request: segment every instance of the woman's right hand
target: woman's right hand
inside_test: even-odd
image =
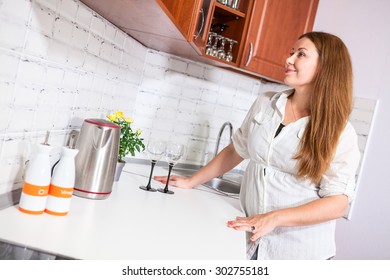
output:
[[[190,178],[176,175],[171,175],[169,181],[169,185],[177,187],[189,189],[194,187],[194,186],[191,182]],[[154,176],[154,180],[158,181],[164,184],[166,184],[167,180],[167,176]]]
[[[170,177],[169,185],[182,188],[189,189],[208,181],[230,170],[238,164],[244,160],[235,150],[233,144],[230,144],[226,147],[214,158],[205,166],[200,169],[196,172],[190,177],[186,177],[174,175]],[[167,180],[167,176],[154,176],[154,179],[166,185]]]

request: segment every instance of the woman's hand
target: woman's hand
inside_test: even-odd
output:
[[[272,211],[264,214],[260,214],[248,217],[238,217],[233,221],[228,221],[228,227],[243,231],[253,232],[252,241],[254,241],[272,231],[277,227],[305,226],[315,224],[321,223],[336,219],[344,215],[348,205],[348,198],[344,195],[334,195],[331,196],[320,198],[299,206]]]
[[[176,187],[184,188],[189,189],[202,184],[230,170],[236,166],[244,159],[240,157],[235,150],[233,144],[230,144],[226,147],[215,157],[205,166],[200,169],[196,172],[190,177],[186,177],[174,175],[173,174],[170,178],[169,184]],[[165,184],[167,180],[167,176],[155,176],[154,179]]]
[[[238,230],[252,232],[253,234],[249,240],[254,241],[269,233],[274,230],[277,226],[272,212],[264,214],[260,214],[248,217],[236,217],[236,219],[232,221],[228,221],[228,227]]]
[[[171,175],[169,181],[169,185],[171,185],[177,187],[189,189],[195,186],[191,183],[190,178],[181,176],[173,175]],[[154,179],[164,184],[166,184],[167,180],[167,176],[154,176]]]

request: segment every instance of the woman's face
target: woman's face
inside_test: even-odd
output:
[[[303,38],[298,40],[292,49],[290,56],[286,59],[285,68],[285,77],[284,81],[287,85],[292,87],[298,90],[302,90],[311,86],[317,69],[319,56],[316,48],[313,42],[307,38]]]

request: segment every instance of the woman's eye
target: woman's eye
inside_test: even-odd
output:
[[[298,58],[299,57],[304,57],[305,55],[305,53],[301,51],[296,54]],[[296,53],[292,51],[291,53],[290,51],[290,56],[296,55],[294,54]]]

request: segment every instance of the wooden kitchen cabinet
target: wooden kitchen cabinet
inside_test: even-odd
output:
[[[192,42],[195,35],[194,25],[201,20],[197,15],[201,4],[210,8],[208,12],[203,14],[201,39],[194,47],[203,57],[209,59],[208,63],[218,63],[215,65],[229,67],[239,70],[243,70],[247,73],[280,82],[284,80],[284,63],[288,53],[299,36],[304,33],[312,30],[319,0],[241,0],[237,9],[233,9],[214,0],[205,2],[193,0],[177,1],[161,0],[176,18],[176,26],[183,30],[188,41]],[[233,62],[228,62],[206,54],[206,45],[210,31],[216,26],[222,24],[226,26],[222,33],[223,37],[238,41],[233,47]],[[228,51],[229,46],[228,42],[224,51]],[[187,23],[192,19],[192,25]]]
[[[158,0],[158,1],[167,14],[171,19],[189,43],[193,45],[195,52],[196,50],[200,56],[203,53],[206,45],[206,37],[205,32],[210,18],[209,15],[211,5],[211,0],[174,0],[176,1],[169,0]]]
[[[252,73],[258,74],[268,79],[279,81],[283,81],[284,77],[284,66],[285,60],[294,44],[300,35],[307,32],[312,31],[312,29],[319,0],[255,0],[252,11],[251,18],[244,48],[243,56],[240,65],[241,68]]]
[[[233,9],[214,0],[80,0],[101,15],[135,39],[149,48],[206,63],[275,81],[283,81],[284,75],[284,62],[287,54],[299,36],[305,32],[311,31],[313,24],[319,0],[240,0],[237,9]],[[206,54],[206,46],[211,28],[224,23],[227,26],[221,34],[225,37],[237,41],[233,48],[233,60],[229,62]],[[224,50],[228,52],[228,43]]]

